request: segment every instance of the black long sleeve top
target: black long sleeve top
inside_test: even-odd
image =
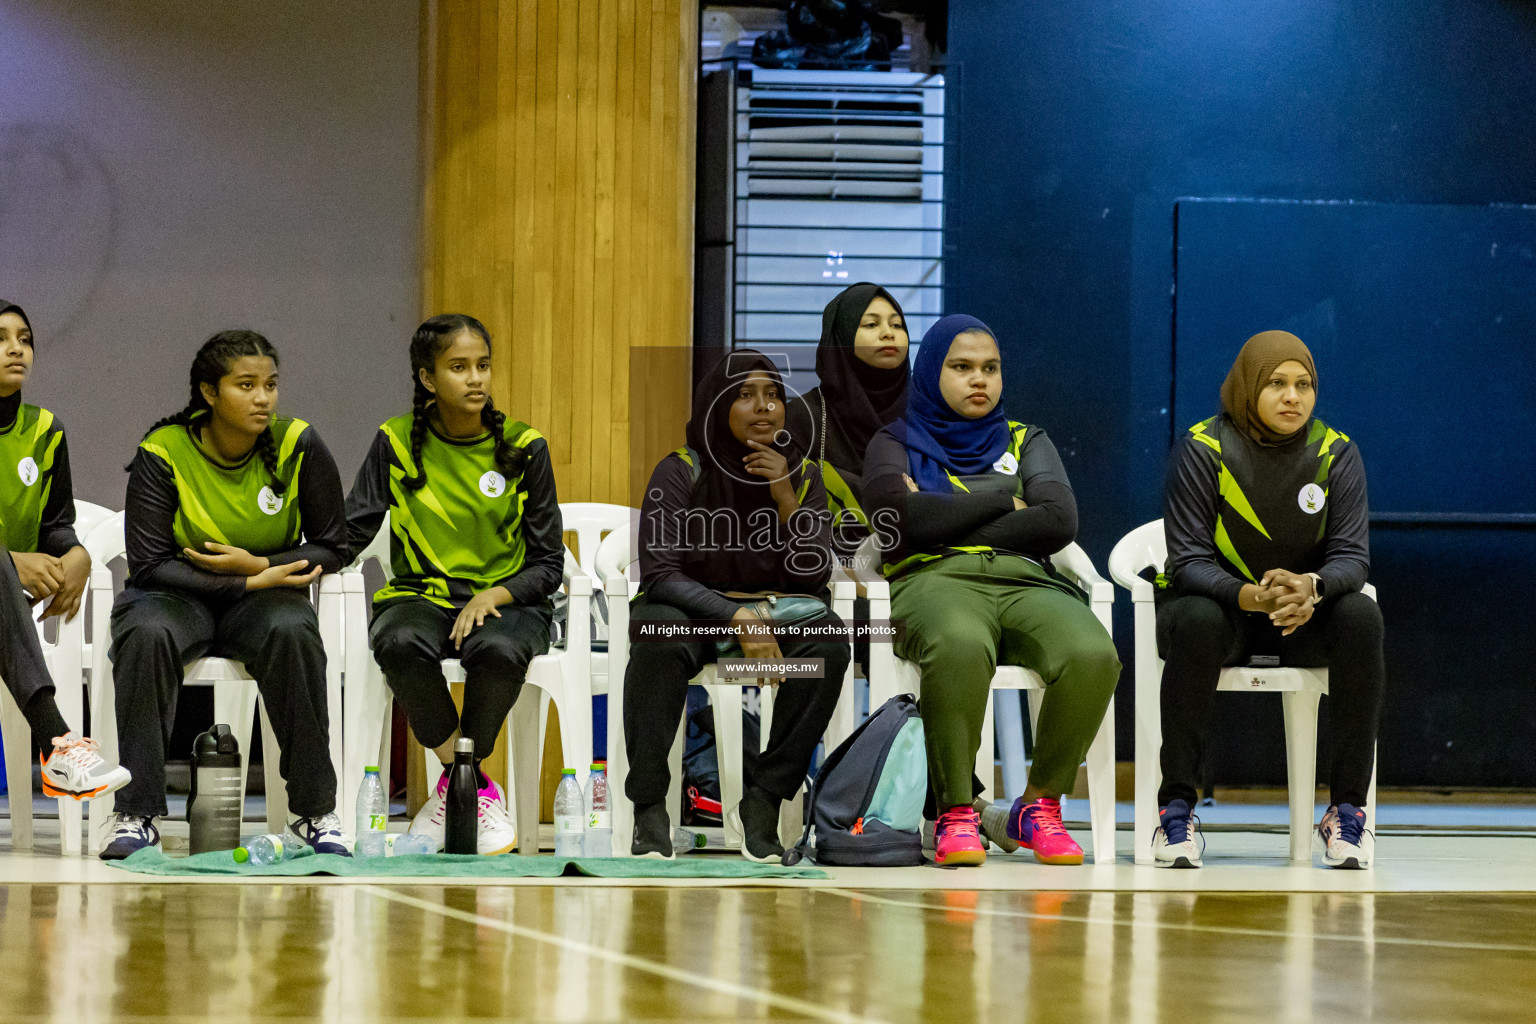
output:
[[[798,510],[782,525],[773,509],[758,509],[760,520],[772,516],[771,528],[755,527],[750,517],[735,530],[735,552],[703,552],[695,541],[714,529],[707,510],[691,509],[692,469],[674,453],[661,460],[652,473],[641,510],[639,550],[642,582],[646,595],[679,608],[698,620],[730,620],[740,605],[722,596],[721,591],[802,593],[819,594],[825,590],[831,573],[831,521],[823,484],[813,462],[805,467],[810,484]],[[755,540],[762,544],[746,550]]]
[[[1164,503],[1164,522],[1168,549],[1167,574],[1176,593],[1206,596],[1227,606],[1236,607],[1245,580],[1231,574],[1217,560],[1215,529],[1219,503],[1219,461],[1210,449],[1187,435],[1175,450],[1169,464]],[[1329,473],[1328,516],[1323,539],[1323,563],[1319,569],[1324,601],[1361,590],[1369,575],[1368,523],[1369,517],[1365,470],[1357,447],[1351,443],[1333,464]],[[1256,575],[1274,568],[1295,569],[1289,566],[1253,566]]]

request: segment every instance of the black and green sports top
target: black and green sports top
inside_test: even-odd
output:
[[[991,472],[965,477],[948,474],[951,493],[909,492],[903,477],[908,471],[908,450],[900,437],[901,423],[884,428],[872,438],[865,460],[865,505],[874,532],[881,538],[882,572],[891,579],[955,554],[990,553],[1021,555],[1046,565],[1050,556],[1074,540],[1078,526],[1075,500],[1057,450],[1041,428],[1009,420],[1010,444]],[[1021,498],[1029,507],[1016,510],[1013,498]]]
[[[201,413],[189,425],[171,424],[151,432],[141,443],[130,468],[125,513],[130,586],[186,590],[210,597],[236,598],[245,592],[245,577],[212,573],[187,560],[182,549],[204,550],[207,541],[236,546],[280,564],[303,560],[328,572],[338,571],[347,558],[341,485],[334,460],[314,429],[304,421],[276,415],[268,428],[277,452],[277,478],[286,485],[281,495],[273,486],[273,476],[254,449],[236,464],[219,461],[199,441]]]
[[[1360,590],[1369,573],[1368,506],[1364,468],[1357,448],[1350,438],[1315,417],[1292,438],[1277,444],[1259,444],[1221,414],[1191,426],[1171,459],[1163,506],[1168,559],[1163,581],[1178,593],[1203,595],[1235,607],[1244,583],[1257,583],[1271,568],[1320,575],[1324,600]]]
[[[564,564],[561,516],[547,440],[528,424],[505,419],[503,437],[529,456],[521,474],[508,480],[496,465],[493,435],[459,441],[429,429],[420,453],[427,480],[421,488],[412,490],[402,481],[417,470],[411,452],[412,413],[390,419],[380,427],[346,502],[348,534],[354,552],[360,552],[371,542],[389,512],[392,580],[374,596],[375,604],[416,596],[448,609],[461,608],[478,592],[500,585],[506,588],[518,604],[536,606],[547,601],[561,586]]]
[[[21,403],[20,392],[0,401],[0,545],[13,552],[39,552],[59,557],[80,543],[73,528],[75,513],[67,445],[62,425],[49,410]]]

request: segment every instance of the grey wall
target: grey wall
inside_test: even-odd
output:
[[[283,355],[280,409],[313,422],[335,454],[347,485],[378,423],[409,403],[407,342],[417,320],[419,189],[417,80],[419,7],[415,0],[112,0],[9,0],[0,7],[0,295],[26,306],[38,335],[37,363],[25,400],[54,409],[67,426],[79,497],[120,508],[127,478],[122,470],[147,424],[185,404],[190,357],[210,333],[242,325],[266,333]]]

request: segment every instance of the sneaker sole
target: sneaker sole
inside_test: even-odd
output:
[[[641,853],[632,853],[631,857],[635,859],[645,859],[671,861],[675,859],[674,855],[664,853],[657,850],[654,850]]]
[[[778,854],[762,857],[753,854],[743,845],[739,851],[743,858],[750,862],[770,864],[775,863],[781,863],[782,859],[782,852]]]
[[[1081,853],[1074,855],[1069,854],[1050,856],[1043,855],[1036,851],[1032,851],[1039,863],[1056,866],[1074,866],[1083,864],[1084,857]]]
[[[936,855],[934,862],[937,867],[952,867],[979,866],[985,863],[987,854],[984,849],[975,851],[957,851],[941,858]]]
[[[53,798],[71,798],[77,801],[83,801],[117,791],[127,784],[131,780],[126,779],[105,785],[92,790],[79,792],[61,789],[51,785],[45,774],[42,778],[42,790],[44,795]]]
[[[1199,861],[1193,861],[1189,858],[1185,856],[1180,856],[1171,861],[1155,861],[1155,866],[1162,868],[1187,869],[1196,869],[1202,866]]]
[[[494,850],[477,850],[478,854],[482,856],[497,856],[511,853],[517,845],[515,840],[502,848]]]

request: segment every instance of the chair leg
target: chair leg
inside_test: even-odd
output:
[[[511,715],[511,749],[507,758],[513,793],[519,854],[531,856],[539,853],[540,767],[542,751],[539,743],[542,702],[523,698],[514,705]]]
[[[1290,860],[1295,861],[1310,861],[1315,793],[1318,706],[1320,694],[1315,689],[1282,692],[1284,720],[1286,737],[1290,812]]]
[[[986,702],[983,723],[975,763],[975,771],[982,784],[981,799],[990,802],[994,799],[995,763],[993,738],[995,730],[993,704],[995,692],[989,692]]]
[[[34,822],[31,766],[32,746],[30,729],[21,710],[7,689],[0,693],[0,735],[4,736],[5,766],[9,797],[13,851],[28,851],[34,848]]]
[[[1111,699],[1087,756],[1090,815],[1094,860],[1094,864],[1110,864],[1116,860],[1114,703]]]
[[[1160,760],[1161,734],[1160,687],[1162,665],[1156,654],[1155,639],[1155,612],[1151,602],[1140,602],[1135,605],[1135,796],[1133,848],[1135,864],[1152,864],[1152,840],[1158,817],[1157,796],[1161,781]]]
[[[1374,835],[1376,828],[1377,778],[1378,759],[1373,749],[1373,766],[1370,784],[1368,789],[1366,810],[1367,818],[1366,828]]]
[[[251,748],[251,737],[257,697],[257,683],[247,680],[233,680],[214,683],[214,720],[216,724],[229,724],[243,759],[240,783],[240,797],[241,819],[244,822],[244,803],[250,766]]]
[[[715,683],[706,686],[714,711],[718,765],[721,789],[722,810],[725,821],[725,842],[728,848],[739,848],[744,840],[740,831],[733,822],[732,811],[738,809],[743,793],[742,754],[743,750],[742,703],[744,689],[741,685]]]
[[[1003,792],[995,796],[1005,799],[1023,792],[1026,785],[1027,771],[1024,744],[1024,723],[1021,708],[1021,690],[994,690],[991,695],[994,711],[994,736],[996,757],[1002,762]]]
[[[77,660],[65,665],[61,664],[53,670],[55,679],[75,679],[77,685],[56,685],[56,702],[63,719],[83,731],[84,716],[82,667]],[[81,834],[83,803],[71,798],[61,798],[57,801],[61,840],[61,853],[66,856],[79,856],[82,852]],[[83,627],[77,623],[78,635],[73,630],[69,630],[77,642],[83,642]],[[65,642],[66,626],[60,625],[60,644]]]
[[[359,669],[354,682],[348,686],[343,703],[343,767],[338,777],[340,788],[337,801],[344,807],[349,799],[354,800],[361,786],[366,767],[373,757],[378,757],[382,779],[388,787],[388,751],[392,702],[392,695],[370,655],[367,665]],[[436,775],[428,774],[428,786],[435,784]]]
[[[110,763],[117,763],[120,756],[115,708],[115,689],[110,660],[101,654],[93,665],[91,685],[91,707],[96,711],[92,725],[92,735],[98,744],[100,756]],[[88,852],[93,856],[99,854],[107,842],[107,827],[115,808],[115,796],[110,793],[90,800],[90,825],[87,838]],[[99,596],[93,595],[92,601],[99,600]]]
[[[263,702],[258,697],[258,710],[260,714],[264,755],[264,784],[267,828],[270,833],[281,834],[288,826],[288,805],[285,781],[280,771],[280,749]],[[338,800],[338,810],[344,818],[344,805]]]
[[[555,703],[558,710],[563,757],[565,766],[574,768],[584,793],[593,758],[592,698],[584,687],[570,686]]]
[[[682,766],[686,731],[683,726],[684,718],[680,723],[669,753],[669,769],[670,781],[665,805],[669,819],[675,825],[680,823],[681,817],[683,778],[683,770]],[[633,818],[631,817],[631,831],[633,828]]]

